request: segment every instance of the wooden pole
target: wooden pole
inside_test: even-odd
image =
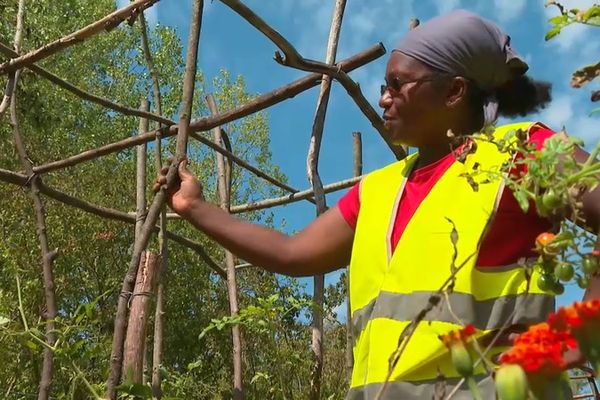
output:
[[[185,69],[182,105],[182,109],[177,137],[175,158],[171,164],[166,176],[167,184],[155,196],[147,215],[139,236],[135,241],[132,258],[125,276],[118,302],[111,354],[111,366],[109,379],[107,385],[107,396],[112,400],[116,400],[116,389],[121,375],[124,339],[127,321],[127,306],[131,293],[142,253],[146,246],[166,200],[165,189],[174,182],[178,167],[186,155],[192,104],[196,77],[197,57],[203,6],[203,0],[194,0]]]
[[[144,360],[147,324],[150,312],[151,298],[153,291],[157,268],[159,263],[159,257],[155,252],[144,251],[137,274],[136,281],[132,295],[130,299],[130,312],[124,348],[123,363],[123,381],[128,383],[139,384],[143,383]]]
[[[234,386],[233,395],[233,400],[240,400],[244,399],[242,359],[241,333],[239,324],[232,325],[233,364],[234,376],[233,382]],[[235,262],[234,255],[229,251],[225,249],[225,263],[227,274],[227,285],[230,309],[230,313],[232,317],[237,316],[239,312],[238,297],[236,281]],[[227,182],[229,180],[226,175],[226,167],[223,155],[219,153],[215,153],[216,157],[217,171],[218,176],[217,183],[220,200],[220,207],[229,213],[230,201],[230,191]],[[214,115],[218,114],[218,110],[212,95],[208,95],[206,98],[210,112]],[[214,144],[222,145],[222,134],[220,126],[213,129]]]
[[[347,304],[346,339],[346,366],[350,379],[352,372],[354,363],[353,352],[354,336],[353,334],[351,312],[350,283],[350,270],[348,266],[346,273],[346,284],[347,296],[346,300]],[[353,146],[353,174],[356,178],[362,175],[362,140],[360,132],[352,132]]]
[[[312,129],[311,138],[307,159],[307,174],[315,195],[317,217],[325,212],[327,208],[323,185],[318,172],[318,164],[325,118],[331,87],[331,77],[323,74],[320,88],[315,117]],[[310,382],[310,400],[318,400],[321,396],[321,387],[324,352],[323,316],[322,312],[324,301],[324,275],[316,275],[314,278],[312,344],[313,360]],[[341,26],[346,0],[336,0],[329,35],[326,58],[326,64],[333,65],[335,61]]]

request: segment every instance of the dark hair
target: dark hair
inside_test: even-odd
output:
[[[510,117],[523,116],[543,109],[551,100],[551,83],[543,81],[537,81],[525,75],[521,75],[516,77],[501,87],[497,89],[495,93],[498,103],[498,114],[503,116]],[[481,114],[486,93],[471,83],[469,90],[469,103],[476,116]]]

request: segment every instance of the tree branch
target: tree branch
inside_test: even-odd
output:
[[[41,261],[46,311],[43,317],[46,322],[46,342],[44,348],[42,368],[38,394],[38,400],[49,400],[54,370],[54,355],[51,349],[56,341],[54,320],[57,314],[55,287],[53,272],[53,262],[58,254],[58,250],[50,250],[48,241],[44,206],[39,191],[40,180],[34,176],[30,183],[30,193],[34,206],[37,231],[41,252]],[[18,82],[20,71],[16,70],[12,77],[12,88],[7,87],[11,92],[9,97],[10,101],[10,120],[13,131],[13,139],[20,161],[28,175],[33,176],[33,167],[28,155],[22,138],[17,111],[17,98],[16,93],[12,92]],[[19,0],[14,44],[15,51],[19,51],[21,44],[23,28],[24,0]],[[7,84],[11,84],[11,78]]]
[[[390,141],[384,128],[382,119],[366,99],[362,93],[359,86],[343,71],[338,66],[303,58],[291,44],[249,8],[238,0],[220,0],[225,4],[241,16],[273,42],[285,55],[285,58],[278,52],[275,53],[275,59],[279,64],[306,71],[315,72],[328,75],[339,81],[372,125],[379,133],[398,160],[407,157],[403,147],[395,145]]]
[[[165,237],[167,230],[166,206],[160,212],[159,222],[158,243],[160,256],[157,274],[157,287],[154,323],[153,348],[152,357],[152,389],[153,397],[159,400],[162,398],[161,377],[160,366],[161,368],[163,357],[164,333],[165,295],[166,289],[165,274],[168,264],[168,243]],[[162,115],[162,104],[158,74],[155,68],[150,48],[145,17],[143,11],[139,18],[141,31],[144,56],[151,76],[155,109],[155,114]],[[155,142],[155,163],[156,171],[162,170],[162,140],[160,136],[157,136]],[[157,122],[156,129],[160,132],[160,127]]]
[[[291,98],[304,91],[320,83],[322,74],[312,74],[258,97],[239,107],[222,113],[216,116],[206,117],[195,120],[190,123],[190,132],[206,131],[216,127],[265,109],[286,99]],[[146,142],[153,140],[159,135],[163,137],[173,136],[177,134],[178,124],[155,131],[147,132],[139,136],[131,137],[97,148],[89,150],[62,160],[49,163],[34,168],[34,172],[43,173],[71,166],[128,148]],[[340,63],[339,66],[342,70],[351,71],[379,57],[386,52],[380,43]]]
[[[243,400],[244,396],[243,383],[241,332],[239,323],[231,326],[232,332],[233,368],[234,374],[233,385],[233,400]],[[227,286],[230,310],[230,314],[233,318],[238,315],[239,309],[234,256],[230,251],[225,250],[225,263],[227,274]],[[229,213],[230,201],[230,193],[227,186],[226,169],[223,155],[216,152],[217,178],[217,183],[220,201],[220,207]],[[214,115],[218,114],[217,107],[211,94],[209,94],[206,98],[210,112]],[[213,129],[214,144],[221,145],[222,141],[222,134],[220,126]]]
[[[65,48],[81,42],[99,33],[103,30],[110,31],[116,27],[125,20],[151,6],[159,0],[138,0],[77,31],[72,33],[53,42],[45,45],[24,55],[12,59],[0,65],[0,74],[4,74],[21,68],[29,64],[50,56]]]
[[[34,64],[24,66],[33,72],[75,95],[80,98],[105,107],[125,115],[147,118],[150,120],[157,121],[166,125],[176,125],[174,121],[151,113],[143,112],[137,109],[131,108],[125,106],[111,101],[107,99],[90,93],[66,81],[45,69]],[[0,42],[0,52],[10,57],[18,57],[20,54]]]
[[[136,220],[135,213],[131,214],[124,212],[96,205],[65,193],[48,186],[40,181],[39,186],[40,192],[48,197],[67,205],[71,206],[99,217],[135,225]],[[165,232],[167,238],[187,247],[197,253],[205,262],[208,266],[212,269],[222,278],[226,278],[225,272],[217,263],[213,261],[204,249],[201,244],[171,232]],[[10,184],[23,187],[28,185],[32,180],[25,175],[3,169],[0,169],[0,180]],[[153,231],[158,232],[158,226]]]
[[[15,71],[10,71],[8,79],[6,85],[4,98],[0,104],[0,117],[8,109],[10,104],[11,98],[15,89],[17,81]],[[19,51],[22,38],[23,28],[23,18],[25,6],[24,4],[24,0],[19,0],[17,14],[14,45],[15,51]]]
[[[327,210],[326,200],[322,182],[318,170],[318,166],[325,119],[331,87],[331,78],[327,75],[323,75],[311,134],[311,139],[307,156],[307,175],[315,196],[317,217]],[[321,397],[321,386],[323,363],[323,343],[324,339],[323,326],[323,316],[322,312],[324,301],[324,274],[314,276],[313,301],[312,341],[313,363],[310,380],[310,399],[317,400]],[[337,48],[346,0],[336,0],[328,40],[326,58],[326,63],[329,67],[335,63]]]

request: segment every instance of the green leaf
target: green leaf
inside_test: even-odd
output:
[[[556,16],[549,19],[548,22],[554,25],[560,24],[566,22],[568,17],[566,16],[568,15],[558,15],[560,16]]]
[[[520,207],[525,213],[528,211],[529,207],[529,200],[527,196],[527,193],[521,190],[514,191],[514,195]]]
[[[587,22],[589,20],[593,18],[600,17],[600,5],[595,5],[591,7],[584,13],[582,18],[583,22]]]
[[[590,112],[589,116],[590,114],[590,116],[596,113],[599,113],[600,111],[600,107],[594,109]]]
[[[146,385],[140,384],[124,384],[117,386],[117,390],[123,393],[125,393],[133,396],[140,397],[144,399],[148,399],[152,398],[152,391],[150,387]]]
[[[0,327],[2,327],[4,325],[8,324],[10,321],[11,320],[3,316],[0,316]]]
[[[37,351],[38,349],[38,345],[33,342],[29,340],[26,340],[24,344],[25,346],[33,351]]]
[[[559,34],[562,28],[560,25],[556,25],[558,26],[555,26],[547,32],[545,36],[545,40],[547,41]]]

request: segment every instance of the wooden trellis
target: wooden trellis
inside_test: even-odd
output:
[[[332,78],[339,81],[375,129],[383,134],[383,122],[347,73],[382,56],[386,52],[381,44],[377,44],[345,60],[334,61],[346,0],[336,0],[325,62],[306,59],[280,34],[240,1],[234,0],[220,1],[260,31],[279,48],[274,57],[278,64],[310,72],[307,76],[258,97],[232,110],[217,112],[215,103],[208,100],[212,115],[192,120],[191,115],[203,5],[203,0],[194,0],[185,71],[181,116],[178,123],[161,115],[160,88],[148,43],[147,30],[143,12],[159,0],[138,0],[73,33],[25,54],[20,53],[23,19],[24,0],[20,0],[13,47],[0,43],[0,52],[10,60],[0,64],[0,74],[8,75],[5,97],[0,108],[0,114],[10,107],[15,142],[23,165],[23,171],[0,170],[0,181],[30,188],[36,211],[37,224],[42,254],[47,313],[47,342],[51,347],[54,342],[52,321],[56,314],[52,263],[59,252],[50,249],[46,235],[42,195],[101,217],[136,225],[134,251],[122,286],[116,313],[107,394],[110,399],[116,399],[116,388],[123,374],[123,357],[128,320],[128,305],[138,289],[134,286],[140,265],[150,264],[151,257],[159,265],[157,303],[152,385],[154,396],[160,397],[160,375],[158,369],[162,355],[162,293],[160,276],[166,266],[167,241],[171,240],[196,252],[212,270],[228,282],[231,315],[237,314],[235,278],[236,267],[231,256],[226,256],[226,270],[217,262],[211,259],[200,244],[167,230],[167,218],[176,216],[166,213],[164,187],[157,193],[149,207],[144,204],[143,186],[138,185],[138,204],[136,213],[102,207],[55,189],[43,183],[43,174],[66,168],[139,145],[138,162],[145,162],[146,152],[145,144],[152,141],[156,143],[155,161],[157,169],[161,168],[161,139],[177,135],[177,150],[167,175],[167,186],[174,180],[177,166],[186,154],[188,136],[215,150],[218,155],[221,206],[235,214],[304,200],[314,203],[319,214],[326,210],[325,193],[350,187],[360,179],[360,159],[355,159],[355,170],[352,178],[326,185],[321,182],[318,171],[320,147]],[[32,165],[22,144],[16,112],[17,94],[15,90],[21,68],[26,68],[84,100],[95,103],[122,114],[141,118],[140,134],[41,165]],[[126,20],[140,25],[144,53],[152,79],[155,102],[152,113],[146,105],[137,109],[111,101],[77,87],[34,63],[117,26]],[[312,188],[301,191],[281,182],[233,154],[223,143],[220,126],[262,110],[318,85],[320,89],[307,159],[307,172]],[[289,195],[246,204],[230,205],[226,188],[227,183],[224,159],[287,191]],[[320,311],[323,301],[323,276],[315,277],[315,308],[313,312],[313,339],[314,367],[311,374],[310,398],[319,399],[321,387],[323,326]],[[243,398],[239,326],[234,331],[234,394],[236,399]],[[46,348],[38,399],[48,399],[53,375],[53,353]],[[159,234],[160,260],[153,256],[141,257],[153,232]],[[387,144],[399,160],[405,155],[404,149]],[[212,129],[216,132],[213,140],[198,134]],[[148,127],[149,120],[157,125],[150,131]],[[360,155],[360,149],[355,149],[355,155]],[[146,170],[144,164],[137,171]]]
[[[143,335],[148,304],[136,296],[146,294],[153,278],[158,280],[154,335],[152,381],[153,395],[161,398],[160,374],[158,368],[162,361],[163,309],[163,289],[161,277],[166,267],[169,239],[196,252],[211,269],[227,283],[231,315],[238,312],[235,272],[249,264],[234,266],[231,254],[225,253],[226,269],[210,257],[200,244],[167,230],[167,219],[178,216],[166,213],[164,188],[157,194],[149,208],[144,203],[144,186],[138,184],[138,203],[136,213],[102,207],[52,188],[42,182],[43,175],[139,145],[138,163],[145,162],[147,142],[155,141],[155,163],[158,171],[161,167],[161,139],[177,135],[177,152],[167,175],[167,185],[174,179],[177,166],[186,154],[188,136],[209,147],[218,154],[218,186],[222,207],[232,213],[241,213],[304,200],[315,203],[317,215],[326,210],[325,193],[350,187],[360,179],[362,174],[360,136],[355,134],[353,177],[324,186],[319,176],[318,164],[323,127],[332,79],[338,80],[376,130],[383,134],[382,120],[361,93],[359,86],[348,77],[347,73],[382,56],[386,52],[381,44],[377,44],[345,60],[334,62],[346,0],[336,0],[325,62],[304,59],[289,42],[250,9],[238,0],[220,0],[261,32],[280,49],[273,58],[279,64],[309,72],[306,76],[254,99],[232,110],[217,113],[217,106],[209,100],[210,116],[191,120],[191,114],[203,4],[203,0],[194,0],[186,63],[181,113],[178,123],[162,116],[159,83],[149,48],[147,30],[143,12],[159,0],[138,0],[73,33],[25,54],[20,53],[25,1],[19,0],[13,48],[0,43],[0,53],[10,60],[0,64],[0,74],[8,76],[4,99],[0,105],[0,116],[9,109],[15,144],[23,171],[0,170],[0,180],[10,184],[29,188],[35,208],[36,222],[42,255],[42,266],[46,311],[46,343],[38,399],[49,399],[54,367],[52,347],[55,342],[53,320],[57,313],[52,266],[59,249],[52,250],[46,235],[45,213],[42,195],[101,217],[136,225],[136,231],[133,255],[123,282],[116,313],[107,397],[115,399],[117,386],[122,376],[124,365],[132,366],[135,379],[140,380],[140,351],[134,347],[142,341],[129,336],[135,334],[128,325]],[[19,71],[24,67],[82,99],[95,103],[122,114],[141,118],[140,134],[41,165],[32,165],[22,140],[16,108]],[[155,102],[152,113],[145,104],[138,109],[113,102],[77,87],[34,63],[60,51],[116,27],[126,20],[140,25],[144,55],[151,75]],[[312,187],[302,191],[281,182],[233,154],[223,139],[226,135],[220,126],[255,113],[294,96],[320,84],[307,163],[307,173]],[[228,176],[234,163],[290,194],[246,204],[230,205],[227,188],[231,181]],[[323,276],[315,277],[315,307],[313,311],[313,340],[314,366],[311,372],[310,399],[319,399],[321,386],[323,327],[320,311],[323,300]],[[233,327],[234,399],[244,398],[239,327]],[[584,375],[572,379],[586,379],[592,392],[575,398],[600,398],[596,383],[590,371],[584,370]],[[158,233],[160,258],[150,254],[142,256],[152,233]],[[131,310],[128,320],[128,304],[132,310],[147,307],[141,319],[132,323],[135,313]],[[405,156],[404,149],[387,144],[398,159]],[[346,355],[346,366],[352,367],[352,354],[349,348]],[[145,279],[147,268],[155,268],[155,277]],[[197,133],[215,130],[212,140]],[[146,167],[139,164],[138,181],[144,182],[141,176]],[[148,122],[153,120],[155,127],[150,131]],[[348,343],[352,341],[348,328]]]

